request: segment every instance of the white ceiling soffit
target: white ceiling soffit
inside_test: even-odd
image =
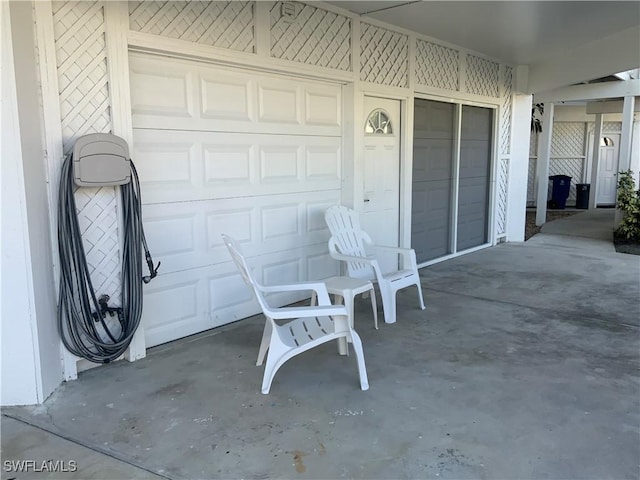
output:
[[[576,75],[566,74],[556,81],[551,78],[539,82],[535,90],[554,88],[640,67],[640,2],[634,1],[374,1],[337,1],[327,2],[362,16],[372,18],[471,50],[512,65],[529,65],[531,70],[539,67],[540,81],[551,74],[544,67],[550,61],[554,75],[560,62],[571,59],[576,50],[581,56],[572,60],[587,64],[578,69]],[[609,52],[610,61],[600,66],[601,57],[589,55],[584,46],[592,45],[599,56],[609,46],[617,49]],[[633,40],[621,51],[619,47],[620,41]],[[577,75],[587,75],[583,78],[572,78]]]

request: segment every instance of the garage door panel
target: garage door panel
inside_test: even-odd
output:
[[[176,121],[176,119],[192,119],[196,118],[193,101],[195,94],[193,82],[193,73],[169,66],[163,70],[133,67],[130,72],[130,78],[132,105],[132,111],[134,115],[153,117],[162,117],[169,121]]]
[[[228,260],[228,255],[220,234],[225,233],[242,242],[246,255],[257,255],[319,244],[325,246],[330,235],[324,220],[324,212],[330,206],[339,202],[340,191],[327,192],[310,192],[303,194],[288,194],[265,198],[244,198],[148,205],[143,206],[143,220],[148,243],[155,259],[162,262],[160,275],[224,262]]]
[[[228,255],[225,263],[184,271],[161,275],[144,289],[144,307],[142,319],[147,346],[153,346],[219,326],[260,313],[258,305]],[[291,283],[312,278],[322,278],[338,274],[338,263],[330,258],[325,246],[316,245],[310,248],[299,248],[283,253],[279,252],[257,256],[247,256],[247,261],[257,279],[267,284]],[[308,298],[310,291],[269,295],[269,302],[274,306],[285,305]]]
[[[295,86],[288,87],[281,82],[274,83],[263,80],[258,87],[258,119],[260,122],[279,123],[294,125],[302,125],[302,115],[303,111],[302,102],[302,94],[301,90]]]
[[[255,119],[255,107],[253,103],[252,93],[256,88],[253,81],[246,79],[241,79],[218,74],[214,76],[203,73],[200,77],[201,87],[201,118],[213,120],[251,122]]]
[[[297,145],[279,145],[270,146],[259,146],[259,167],[260,177],[259,179],[262,184],[284,183],[288,185],[299,182],[301,173],[301,147]]]
[[[132,156],[140,175],[142,197],[146,204],[277,194],[283,191],[296,192],[339,189],[341,185],[341,139],[333,137],[316,137],[231,134],[150,130],[135,130]]]
[[[131,53],[130,56],[133,128],[183,130],[194,130],[280,134],[285,126],[289,135],[321,135],[340,136],[342,119],[341,102],[341,86],[289,78],[285,81],[279,76],[203,64],[196,62]]]

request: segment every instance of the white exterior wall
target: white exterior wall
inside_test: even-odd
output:
[[[36,22],[42,87],[50,202],[54,205],[63,151],[68,153],[77,137],[89,133],[110,131],[132,142],[129,89],[128,50],[157,52],[214,63],[343,83],[344,141],[342,199],[345,204],[361,205],[361,184],[362,146],[358,140],[363,123],[362,101],[366,94],[402,100],[403,146],[401,192],[401,243],[407,246],[410,236],[410,186],[413,102],[416,95],[437,100],[462,102],[496,109],[492,185],[491,240],[521,240],[524,221],[521,189],[513,183],[526,176],[527,155],[523,151],[522,132],[512,133],[514,107],[522,115],[524,99],[514,103],[512,67],[458,47],[360,17],[328,5],[295,3],[300,28],[281,18],[277,2],[142,2],[35,2]],[[117,201],[112,188],[84,192],[80,204],[92,207],[81,213],[85,222],[95,222],[106,235],[93,243],[104,250],[95,253],[97,257],[114,259],[94,266],[101,273],[98,283],[118,297],[119,246]],[[41,203],[33,207],[39,215],[50,216],[50,225],[55,229],[55,210]],[[75,378],[75,360],[65,355],[65,378]],[[56,268],[55,237],[49,250],[49,277]],[[134,359],[144,355],[144,345],[139,336],[130,355]],[[60,379],[53,372],[33,372],[54,385]],[[57,333],[49,330],[39,344],[57,342]],[[55,318],[55,307],[50,304],[48,311],[38,312],[39,317]],[[21,343],[38,351],[42,350],[35,340],[25,338]],[[39,180],[36,187],[42,196],[47,194],[44,179]],[[24,233],[11,238],[14,244],[24,244]]]
[[[41,402],[55,389],[62,377],[60,349],[55,320],[55,291],[51,266],[53,253],[50,247],[49,212],[40,123],[41,106],[37,95],[38,85],[35,57],[32,8],[31,4],[22,2],[2,2],[2,37],[2,118],[2,319],[2,404],[28,404]]]
[[[39,373],[36,367],[35,316],[33,309],[33,291],[30,267],[31,260],[29,248],[21,149],[16,95],[10,20],[8,2],[1,2],[0,7],[0,29],[2,54],[1,71],[2,101],[0,138],[1,164],[1,203],[2,207],[1,242],[1,326],[2,377],[1,400],[3,405],[38,403],[39,399]]]

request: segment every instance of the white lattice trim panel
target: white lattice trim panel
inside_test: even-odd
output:
[[[505,235],[507,226],[508,191],[509,175],[509,158],[501,158],[499,161],[496,203],[496,232],[498,236]]]
[[[254,2],[230,1],[231,2],[213,1],[131,1],[129,5],[129,21],[131,30],[213,46],[251,53],[255,53],[254,16]]]
[[[296,12],[293,20],[289,17],[282,14],[282,2],[276,2],[270,11],[271,56],[278,58],[323,67],[346,71],[351,70],[351,19],[310,5],[297,2],[285,2]]]
[[[505,67],[503,72],[502,91],[502,99],[500,129],[500,145],[501,153],[505,155],[510,153],[511,132],[512,114],[512,67]]]
[[[427,86],[455,91],[459,91],[459,54],[457,50],[449,48],[433,43],[417,39],[416,49],[416,80],[418,84]]]
[[[88,133],[107,133],[111,131],[111,121],[103,4],[99,2],[53,2],[52,8],[64,152],[70,153],[77,138]],[[119,240],[115,188],[99,188],[93,189],[81,188],[76,190],[76,202],[87,260],[96,293],[109,295],[115,304],[120,304],[120,265]]]
[[[492,97],[499,97],[499,64],[495,62],[479,57],[472,55],[467,55],[466,60],[466,92],[473,94]]]
[[[585,127],[584,122],[555,122],[553,126],[551,149],[551,157],[579,157],[585,155]]]
[[[406,87],[408,83],[408,36],[369,24],[361,23],[361,29],[360,46],[361,50],[360,65],[360,80],[369,82],[398,87]]]
[[[534,205],[537,197],[536,184],[535,178],[536,172],[537,159],[530,157],[529,160],[528,172],[527,189],[527,205]]]
[[[64,151],[69,154],[77,135],[99,132],[108,132],[111,127],[105,36],[104,31],[104,14],[102,4],[97,2],[84,2],[54,2],[52,6],[59,91]]]
[[[532,157],[536,157],[537,155],[538,140],[538,136],[536,133],[532,132],[530,134],[529,152],[529,156]]]
[[[616,133],[621,132],[622,126],[622,122],[603,122],[603,132]],[[593,134],[595,129],[595,125],[592,121],[588,125],[588,133]]]

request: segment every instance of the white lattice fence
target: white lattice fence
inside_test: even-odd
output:
[[[88,133],[107,133],[111,131],[111,123],[103,4],[99,2],[54,2],[52,6],[62,132],[64,153],[70,153],[77,138]],[[116,303],[120,303],[120,261],[115,191],[112,186],[92,189],[82,188],[77,190],[76,197],[79,221],[91,276],[96,292],[108,294]]]
[[[231,1],[229,2],[215,1],[133,1],[129,3],[129,21],[131,30],[202,44],[251,53],[255,53],[254,14],[254,2]]]
[[[351,22],[349,18],[308,5],[297,2],[287,2],[295,11],[295,20],[291,21],[287,16],[282,15],[282,2],[278,2],[273,5],[270,13],[271,31],[271,56],[277,58],[323,67],[346,71],[351,70]]]
[[[622,122],[603,122],[603,132],[620,132],[622,129]]]
[[[498,236],[503,236],[506,234],[507,222],[508,195],[509,163],[509,158],[501,158],[499,161],[496,203],[496,232]]]
[[[613,132],[617,133],[621,132],[622,126],[622,122],[603,122],[603,132]],[[589,133],[593,134],[595,129],[595,125],[593,122],[589,122],[588,129]]]
[[[466,92],[473,94],[492,97],[499,97],[499,64],[495,62],[479,57],[472,55],[466,55]]]
[[[429,42],[421,40],[417,40],[416,53],[416,80],[418,84],[433,87],[455,91],[459,91],[459,51]]]
[[[512,67],[505,67],[503,75],[502,90],[502,99],[500,129],[500,137],[501,153],[505,155],[510,153],[511,130],[512,116]]]
[[[360,66],[360,80],[369,82],[398,87],[406,87],[408,83],[408,36],[362,22],[360,44],[361,49]]]
[[[527,187],[527,205],[531,206],[535,205],[536,197],[537,199],[536,182],[536,171],[537,159],[534,157],[530,157],[529,160],[528,174]]]
[[[553,126],[551,149],[551,157],[577,157],[584,156],[585,142],[585,127],[584,122],[555,122]]]

